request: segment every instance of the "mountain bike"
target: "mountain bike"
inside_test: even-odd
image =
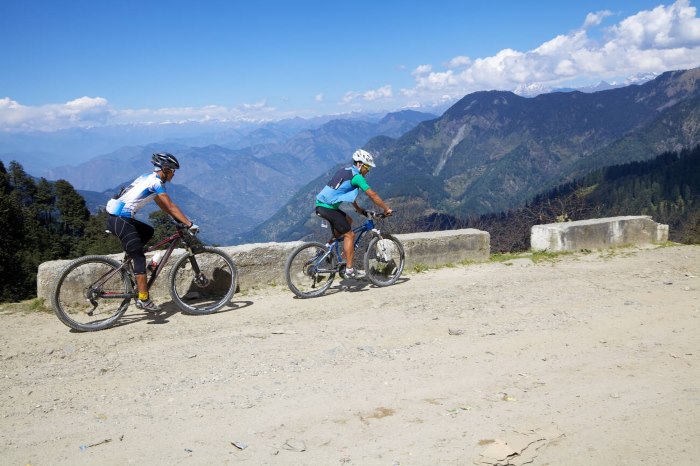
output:
[[[125,312],[132,301],[137,299],[138,292],[131,258],[126,253],[121,262],[105,256],[93,255],[81,257],[68,264],[58,277],[52,293],[52,305],[57,316],[66,326],[79,331],[95,331],[112,327]],[[184,247],[184,254],[174,256],[174,263],[169,274],[169,290],[173,301],[184,313],[197,315],[214,313],[230,301],[237,287],[237,269],[232,259],[223,250],[203,245],[188,229],[186,225],[174,222],[177,232],[145,250],[151,252],[167,245],[162,258],[151,272],[148,282],[149,291],[178,245]]]
[[[347,265],[343,256],[343,238],[339,237],[326,244],[315,242],[303,243],[290,254],[285,267],[285,275],[288,286],[293,293],[300,298],[318,297],[325,293],[332,284],[336,274],[343,276]],[[365,233],[371,235],[363,260],[366,277],[372,284],[381,287],[392,285],[398,280],[404,268],[405,254],[401,242],[391,234],[383,233],[378,226],[385,217],[385,215],[367,211],[367,220],[360,226],[353,229],[356,236],[353,247],[356,251]]]

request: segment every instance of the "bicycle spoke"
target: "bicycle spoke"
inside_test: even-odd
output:
[[[237,281],[237,271],[233,262],[223,251],[209,247],[204,247],[203,251],[196,253],[195,258],[199,273],[195,269],[188,255],[184,255],[176,261],[170,273],[171,295],[175,303],[185,312],[193,314],[208,314],[216,311],[228,303],[235,292]]]
[[[403,247],[399,241],[395,237],[385,234],[383,238],[375,237],[370,243],[364,259],[367,278],[377,286],[387,286],[396,282],[403,270],[405,260]]]
[[[337,271],[337,265],[335,260],[335,256],[331,254],[324,257],[327,251],[324,245],[320,243],[308,243],[299,247],[290,255],[285,268],[285,275],[289,287],[298,297],[305,298],[319,296],[325,292],[331,285]]]
[[[99,256],[87,256],[70,263],[60,276],[53,294],[52,301],[56,315],[66,325],[74,329],[82,331],[90,331],[103,329],[113,325],[126,309],[133,294],[130,280],[125,272],[118,269],[121,264],[108,258]]]

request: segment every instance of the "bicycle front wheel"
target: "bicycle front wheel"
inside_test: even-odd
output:
[[[397,281],[403,271],[405,260],[405,255],[403,247],[399,240],[390,234],[383,234],[382,237],[374,237],[370,242],[364,257],[364,266],[368,280],[375,285],[380,287],[392,285]]]
[[[192,255],[186,254],[178,258],[171,269],[169,277],[170,285],[170,293],[173,300],[185,313],[200,315],[213,313],[229,303],[237,287],[237,269],[232,259],[225,253],[217,248],[209,247],[204,247],[202,251]]]
[[[125,312],[133,295],[133,284],[127,272],[118,261],[102,256],[85,256],[71,262],[61,273],[57,281],[52,294],[52,303],[54,311],[61,322],[73,329],[84,332],[101,330],[112,326]]]
[[[285,276],[289,289],[300,298],[310,298],[322,295],[331,285],[337,271],[337,263],[334,255],[330,254],[321,259],[327,251],[326,246],[320,243],[314,242],[304,244],[298,247],[290,254],[285,267]]]

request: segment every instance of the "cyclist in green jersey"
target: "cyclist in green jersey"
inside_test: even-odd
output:
[[[388,217],[393,211],[367,183],[364,177],[375,165],[372,154],[361,149],[352,153],[353,165],[338,171],[316,197],[316,214],[329,222],[336,237],[344,236],[343,250],[346,261],[346,277],[353,278],[359,278],[365,274],[361,271],[353,269],[354,243],[355,236],[352,230],[352,218],[340,209],[340,205],[344,202],[350,202],[358,213],[366,216],[366,211],[357,203],[356,199],[361,189]]]

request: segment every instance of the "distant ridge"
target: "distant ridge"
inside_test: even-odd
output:
[[[588,94],[581,92],[543,94],[533,98],[524,98],[511,92],[485,91],[467,95],[450,108],[439,118],[423,122],[399,138],[373,138],[365,147],[375,152],[378,166],[368,177],[369,184],[385,198],[393,198],[392,205],[400,215],[401,205],[410,205],[413,216],[418,208],[424,214],[438,212],[463,218],[486,213],[503,211],[517,207],[536,195],[561,183],[603,167],[638,160],[648,160],[664,152],[692,147],[700,142],[700,68],[691,70],[667,72],[648,82]],[[299,192],[270,219],[244,236],[242,240],[291,240],[310,235],[315,225],[310,202],[326,180],[325,173]]]
[[[65,166],[47,170],[42,174],[49,180],[64,179],[80,190],[93,192],[90,197],[99,201],[100,192],[104,197],[103,205],[114,190],[153,168],[149,162],[152,153],[166,147],[177,156],[183,168],[178,171],[169,190],[175,189],[173,197],[178,204],[193,208],[187,213],[198,220],[204,235],[208,230],[211,239],[220,244],[230,244],[242,232],[251,228],[267,219],[303,185],[339,162],[349,158],[352,152],[377,135],[392,138],[401,136],[421,122],[437,116],[411,110],[404,110],[368,120],[356,119],[337,119],[328,121],[314,128],[291,131],[288,126],[271,125],[253,131],[233,142],[194,147],[176,143],[123,147],[111,153],[97,157],[76,166]],[[254,144],[238,149],[242,141]]]

